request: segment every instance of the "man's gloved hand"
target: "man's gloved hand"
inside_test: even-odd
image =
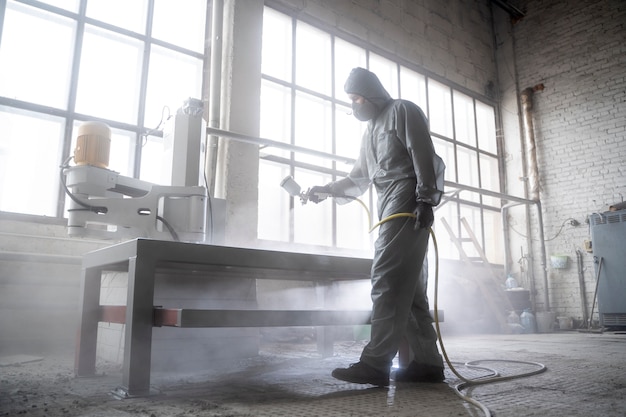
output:
[[[309,189],[307,193],[308,200],[316,204],[333,195],[332,194],[331,190],[329,185],[322,186],[314,186]]]
[[[425,228],[429,229],[434,222],[434,215],[432,205],[422,202],[418,202],[417,206],[413,213],[416,217],[414,228],[416,230],[421,228]]]

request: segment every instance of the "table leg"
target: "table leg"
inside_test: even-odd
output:
[[[101,279],[102,271],[98,268],[83,268],[81,272],[80,299],[79,303],[80,315],[80,322],[77,334],[75,357],[75,375],[80,377],[85,376],[90,376],[95,374],[96,351],[100,301]]]
[[[142,258],[141,262],[137,262],[137,257],[129,259],[125,339],[123,370],[123,388],[128,396],[141,396],[150,394],[151,347],[152,339],[155,266],[152,260]]]
[[[334,353],[334,336],[335,326],[322,326],[316,328],[316,337],[318,353],[323,357],[332,357]],[[322,283],[315,283],[315,288],[318,307],[323,310],[327,307],[328,296],[330,289],[329,287],[334,284]]]

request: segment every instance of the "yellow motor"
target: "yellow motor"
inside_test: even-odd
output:
[[[109,163],[111,135],[111,131],[108,125],[101,122],[92,121],[84,123],[78,127],[77,141],[74,153],[74,160],[77,165],[90,165],[102,168],[107,168]]]

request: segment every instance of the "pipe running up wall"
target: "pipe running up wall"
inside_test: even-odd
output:
[[[538,225],[541,235],[540,246],[542,262],[544,293],[544,311],[550,311],[546,252],[545,243],[543,236],[543,227],[542,212],[540,198],[540,189],[536,145],[533,121],[533,95],[535,91],[540,91],[544,89],[543,83],[536,86],[523,90],[520,96],[522,111],[523,133],[524,137],[525,167],[526,171],[525,173],[527,196],[532,201],[536,202],[538,214]]]
[[[527,197],[532,200],[538,201],[540,188],[539,184],[538,167],[536,152],[536,145],[532,118],[533,102],[532,103],[534,88],[528,88],[521,92],[520,98],[522,109],[522,117],[524,129],[524,145],[526,165],[526,175],[528,195]]]
[[[221,107],[222,57],[223,24],[224,14],[224,4],[223,0],[213,0],[211,25],[212,25],[210,66],[209,103],[208,127],[213,128],[220,128]],[[216,135],[211,135],[207,137],[207,142],[205,165],[205,174],[207,178],[207,185],[209,194],[214,196],[216,176],[219,139]]]

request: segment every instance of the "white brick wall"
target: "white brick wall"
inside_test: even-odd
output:
[[[534,120],[546,239],[553,239],[546,242],[548,254],[562,253],[570,257],[570,266],[563,270],[553,269],[548,265],[550,300],[551,308],[559,314],[580,318],[582,314],[575,249],[583,250],[583,240],[591,238],[585,220],[589,214],[607,210],[608,205],[620,201],[626,192],[626,61],[626,9],[623,2],[608,0],[580,0],[575,2],[550,0],[526,0],[521,7],[528,15],[513,26],[519,89],[523,89],[543,83],[545,90],[534,93]],[[590,312],[595,284],[595,274],[591,254],[584,253],[585,288]],[[571,217],[583,224],[577,228],[565,225],[559,235],[560,228]],[[508,135],[507,148],[519,147]],[[538,277],[542,271],[535,269],[535,273]]]

